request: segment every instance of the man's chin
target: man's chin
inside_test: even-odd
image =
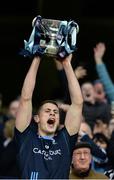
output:
[[[85,167],[81,168],[81,167],[74,172],[81,178],[87,177],[91,169],[91,167],[87,168],[83,168]]]
[[[83,172],[81,173],[88,171],[88,168],[82,168],[78,171],[81,172]]]
[[[89,167],[88,168],[86,167],[81,167],[77,170],[81,173],[88,171]]]
[[[47,128],[47,134],[51,134],[49,135],[54,134],[55,134],[56,130],[55,128]]]
[[[56,132],[57,128],[57,126],[54,126],[50,127],[52,126],[47,126],[47,131],[52,132]]]

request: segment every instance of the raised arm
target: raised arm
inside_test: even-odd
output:
[[[16,128],[21,132],[23,132],[29,125],[31,121],[32,115],[32,97],[35,85],[36,79],[36,77],[38,69],[40,62],[40,58],[38,57],[34,57],[33,61],[32,62],[28,72],[25,78],[24,83],[22,89],[21,95],[19,108],[17,113],[16,122]]]
[[[81,90],[77,79],[74,72],[71,64],[72,54],[71,54],[62,61],[63,68],[64,68],[68,83],[68,86],[71,100],[71,104],[66,114],[65,123],[66,128],[71,136],[72,135],[73,135],[79,131],[81,121],[82,117],[82,112],[83,100]]]
[[[100,43],[97,44],[95,48],[94,46],[94,58],[96,65],[96,69],[100,79],[101,79],[102,82],[104,86],[107,96],[111,103],[111,101],[114,101],[114,85],[109,74],[105,65],[103,62],[103,57],[106,50],[106,48],[105,44],[100,42]]]

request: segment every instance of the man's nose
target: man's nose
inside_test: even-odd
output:
[[[50,113],[51,116],[55,116],[55,114],[52,110]]]
[[[81,159],[85,159],[85,156],[83,152],[81,155]]]

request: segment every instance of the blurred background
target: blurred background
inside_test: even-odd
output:
[[[59,0],[55,1],[51,0],[35,0],[31,1],[25,0],[15,1],[9,0],[11,1],[3,1],[0,7],[0,66],[0,92],[3,96],[3,102],[4,106],[8,106],[9,102],[20,94],[24,78],[29,67],[31,62],[27,59],[20,56],[19,53],[20,49],[24,47],[24,39],[28,40],[29,37],[32,30],[31,24],[32,20],[36,15],[40,15],[45,18],[50,18],[54,19],[67,20],[74,19],[79,25],[80,30],[77,39],[77,50],[75,54],[75,60],[73,63],[74,68],[80,64],[83,64],[87,68],[88,74],[85,80],[90,80],[92,81],[97,78],[97,74],[95,68],[95,64],[93,58],[93,48],[97,42],[102,41],[106,43],[107,49],[104,59],[113,81],[114,81],[114,72],[113,68],[114,64],[114,6],[112,5],[112,1],[94,0],[69,0],[71,1]],[[34,103],[41,100],[52,96],[52,91],[59,88],[59,83],[53,59],[47,58],[47,60],[42,62],[40,69],[43,73],[39,73],[38,80],[39,81],[36,87],[34,92],[35,96]]]

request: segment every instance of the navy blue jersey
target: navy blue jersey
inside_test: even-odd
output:
[[[67,132],[66,128],[61,129],[54,137],[49,139],[45,139],[41,137],[29,126],[23,133],[20,133],[16,128],[15,131],[15,138],[17,146],[18,152],[18,160],[21,173],[21,178],[26,179],[68,179],[69,175],[70,167],[72,156],[73,149],[77,139],[77,135],[71,136]]]

